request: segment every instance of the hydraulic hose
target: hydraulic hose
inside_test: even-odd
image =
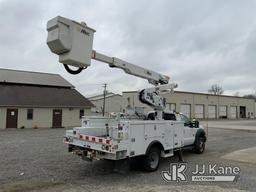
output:
[[[85,68],[83,67],[79,68],[76,70],[74,70],[70,69],[68,65],[67,64],[63,64],[66,71],[71,74],[75,75],[80,73],[82,70],[86,69],[86,66]]]

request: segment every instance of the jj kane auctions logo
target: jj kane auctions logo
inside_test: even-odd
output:
[[[209,165],[204,164],[200,165],[201,164],[196,164],[193,170],[189,173],[188,172],[188,164],[186,163],[171,163],[170,165],[170,169],[167,171],[162,171],[162,177],[165,181],[170,182],[185,182],[189,180],[194,181],[234,181],[237,176],[238,178],[238,176],[240,172],[240,168],[238,167],[224,166],[219,166],[216,164],[207,164]]]

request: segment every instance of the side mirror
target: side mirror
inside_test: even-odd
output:
[[[199,121],[195,121],[195,128],[199,128]]]
[[[192,120],[194,121],[190,121],[190,123],[189,127],[194,128],[199,128],[199,121],[198,121],[194,119]]]
[[[190,127],[191,126],[191,122],[186,122],[185,121],[184,126],[189,126]]]

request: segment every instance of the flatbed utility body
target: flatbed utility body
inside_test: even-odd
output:
[[[206,140],[206,135],[204,129],[191,122],[184,121],[185,116],[183,114],[165,113],[169,115],[169,118],[174,120],[148,120],[121,118],[102,117],[98,116],[84,117],[82,119],[82,126],[73,128],[72,130],[67,130],[63,141],[68,144],[68,150],[82,157],[82,159],[90,161],[95,160],[107,159],[110,160],[116,160],[127,159],[139,156],[144,156],[153,148],[159,149],[159,156],[164,158],[173,156],[174,152],[188,146],[195,148],[196,143],[199,138],[200,137],[204,138],[204,143]]]

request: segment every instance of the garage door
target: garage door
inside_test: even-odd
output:
[[[181,104],[180,107],[180,112],[187,116],[189,118],[190,118],[191,108],[190,104]]]
[[[171,103],[170,106],[170,110],[172,111],[176,111],[176,104],[175,103]]]
[[[195,118],[202,119],[204,118],[204,105],[198,105],[200,104],[196,105],[195,106]]]
[[[216,117],[216,105],[209,105],[208,108],[208,118],[215,119]]]
[[[219,106],[219,117],[223,118],[227,118],[227,106]]]
[[[237,107],[235,106],[231,106],[230,109],[230,118],[232,119],[236,119],[237,117]]]

